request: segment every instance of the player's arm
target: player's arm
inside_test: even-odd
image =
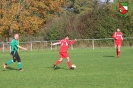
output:
[[[25,50],[27,50],[27,48],[25,48],[19,45],[16,46],[19,48]]]
[[[60,42],[55,42],[57,43],[53,43],[50,45],[57,45],[62,43]]]
[[[77,39],[70,41],[68,39],[68,44],[72,45],[73,44],[78,40]]]
[[[116,33],[115,32],[112,36],[112,38],[115,38],[116,37]]]
[[[117,40],[116,35],[116,31],[112,36],[113,39]]]

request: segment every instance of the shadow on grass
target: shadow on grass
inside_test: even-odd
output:
[[[55,67],[47,67],[45,68],[50,68],[54,70],[64,69],[65,70],[69,70],[67,68],[59,67],[53,68]]]
[[[6,70],[3,69],[2,71],[11,70],[18,70],[18,69],[10,67],[6,67]]]
[[[102,56],[105,57],[116,57],[114,56]]]

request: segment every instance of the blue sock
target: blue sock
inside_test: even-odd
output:
[[[21,62],[18,62],[18,68],[21,69],[22,69],[22,65]]]
[[[12,61],[14,60],[9,60],[6,64],[8,65],[14,62]]]

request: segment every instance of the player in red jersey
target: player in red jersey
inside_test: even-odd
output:
[[[70,45],[74,44],[77,40],[76,39],[71,41],[70,41],[68,36],[66,36],[66,37],[58,42],[51,44],[54,45],[60,44],[60,52],[59,50],[60,59],[55,62],[54,67],[55,69],[57,66],[57,64],[58,66],[63,59],[64,58],[68,59],[67,60],[67,62],[68,68],[73,69],[75,68],[71,67],[71,64],[69,56],[67,51],[68,51],[69,44]]]
[[[119,59],[120,55],[120,50],[123,39],[123,36],[122,31],[121,33],[119,27],[115,33],[114,31],[114,35],[113,33],[112,37],[114,40],[115,45],[116,49],[117,56]]]

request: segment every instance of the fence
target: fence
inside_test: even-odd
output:
[[[79,48],[90,48],[95,49],[95,47],[113,47],[114,45],[114,40],[111,38],[103,38],[101,39],[76,39],[78,40],[74,45],[70,46],[72,48],[70,49]],[[57,42],[57,40],[53,40],[51,41],[38,41],[24,42],[20,42],[20,45],[29,48],[27,49],[31,51],[35,50],[42,49],[44,50],[47,49],[53,50],[55,49],[59,49],[59,45],[54,46],[50,45],[54,42]],[[0,42],[0,48],[1,52],[9,51],[10,49],[10,47],[9,42]],[[133,37],[127,37],[125,38],[124,38],[122,47],[123,46],[132,46],[133,44]]]

